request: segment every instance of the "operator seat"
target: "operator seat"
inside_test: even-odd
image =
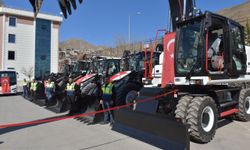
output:
[[[224,55],[223,44],[223,40],[221,36],[220,36],[216,33],[210,33],[209,38],[209,42],[210,42],[214,41],[213,42],[210,47],[208,51],[208,57],[210,64],[209,63],[210,69],[208,70],[213,71],[223,71],[224,69]]]
[[[213,57],[211,56],[217,55],[218,51],[219,53],[220,45],[222,40],[221,39],[218,35],[217,33],[212,33],[210,34],[209,35],[209,45],[211,45],[208,51],[208,58],[210,59]]]

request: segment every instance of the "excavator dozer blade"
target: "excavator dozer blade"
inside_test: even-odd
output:
[[[157,98],[156,100],[156,96],[158,96],[162,94],[164,92],[162,88],[156,87],[154,88],[145,88],[141,89],[140,94],[137,98],[136,101],[144,100],[150,98],[150,101],[144,103],[140,103],[136,104],[136,106],[135,110],[140,112],[144,112],[152,114],[156,114],[159,103],[159,99],[164,97]]]
[[[114,113],[115,122],[112,128],[113,130],[124,134],[145,142],[153,145],[162,149],[187,150],[189,149],[189,140],[190,142],[187,126],[181,123],[182,122],[177,122],[175,118],[168,115],[161,114],[157,113],[158,109],[158,106],[161,101],[161,99],[165,100],[171,97],[171,95],[164,97],[157,97],[165,91],[161,88],[143,88],[140,92],[140,94],[137,99],[138,102],[141,100],[150,99],[150,101],[142,103],[139,103],[136,105],[136,109],[134,110],[127,108],[116,110]]]
[[[81,113],[88,113],[98,111],[102,109],[101,105],[100,104],[95,96],[85,95],[81,97],[79,97],[78,102],[78,106],[82,107],[80,109]],[[86,116],[78,117],[76,119],[84,123],[91,124],[93,124],[103,121],[103,113],[100,113],[91,115]]]
[[[187,126],[182,124],[167,116],[154,115],[149,113],[134,111],[127,109],[116,110],[114,114],[115,116],[115,122],[112,128],[112,130],[116,131],[134,138],[150,144],[159,148],[164,149],[185,150],[189,150],[190,145],[190,141]]]

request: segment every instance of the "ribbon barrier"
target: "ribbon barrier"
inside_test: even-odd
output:
[[[6,124],[0,125],[0,129],[3,128],[17,127],[29,125],[34,125],[39,124],[52,122],[64,120],[73,118],[89,116],[102,113],[109,111],[117,110],[131,106],[136,105],[134,104],[145,103],[154,100],[158,98],[163,97],[169,95],[173,93],[175,93],[179,90],[172,90],[174,91],[167,92],[163,94],[162,94],[152,97],[151,97],[141,100],[136,101],[138,102],[134,102],[119,106],[117,106],[107,109],[100,110],[98,111],[90,112],[82,114],[79,114],[71,116],[57,117],[49,119],[45,119],[33,121],[17,123],[10,124]]]

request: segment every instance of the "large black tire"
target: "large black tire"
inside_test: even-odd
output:
[[[216,105],[214,101],[211,97],[206,96],[204,97],[196,97],[193,99],[192,100],[189,106],[187,118],[187,122],[190,126],[190,130],[189,128],[191,139],[194,141],[202,143],[206,143],[210,142],[213,138],[216,132],[217,126],[217,122],[218,118],[217,109]]]
[[[181,119],[184,124],[186,124],[187,120],[187,117],[186,119],[188,112],[187,114],[189,106],[191,102],[191,100],[194,98],[191,96],[183,96],[178,102],[177,107],[176,105],[175,116],[176,118]]]
[[[92,90],[93,92],[94,88],[98,87],[94,84],[90,83],[88,84],[84,87],[84,91],[80,91],[83,92],[81,94],[91,95],[90,91]]]
[[[240,93],[239,100],[239,102],[238,107],[239,111],[236,115],[236,119],[240,120],[241,121],[245,121],[245,122],[250,120],[250,89],[242,89]]]
[[[139,85],[135,83],[127,83],[123,88],[118,90],[116,94],[116,103],[115,101],[116,105],[120,106],[118,105],[123,105],[127,103],[126,100],[127,94],[131,91],[135,91],[139,92],[141,89],[141,85]]]

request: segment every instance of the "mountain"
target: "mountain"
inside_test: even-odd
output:
[[[87,51],[97,51],[107,48],[103,46],[96,46],[89,43],[83,40],[77,39],[70,39],[65,41],[64,41],[60,43],[60,46],[59,46],[61,50],[72,50]]]
[[[74,59],[78,56],[76,55],[85,54],[90,55],[107,56],[120,57],[124,54],[123,53],[124,50],[139,51],[143,50],[143,43],[141,42],[134,42],[133,44],[129,44],[124,41],[125,40],[119,40],[121,41],[117,42],[117,46],[113,48],[109,47],[101,46],[96,46],[87,42],[83,40],[77,39],[70,39],[60,43],[59,47],[59,51],[63,53],[65,53],[64,57],[59,57],[59,59]]]
[[[218,13],[222,15],[232,19],[240,23],[245,26],[248,19],[249,19],[250,22],[250,1],[248,1],[246,2],[236,6],[230,7],[232,8],[227,8],[220,11]]]

